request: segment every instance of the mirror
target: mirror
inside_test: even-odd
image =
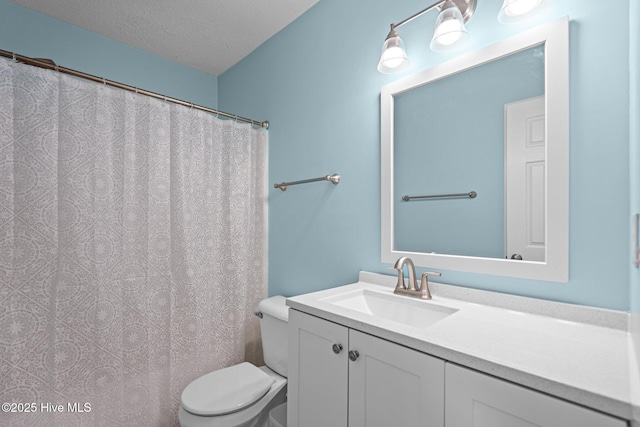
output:
[[[410,256],[418,266],[563,282],[568,281],[568,18],[536,28],[496,44],[384,86],[381,92],[382,155],[382,262],[393,262],[401,256]]]
[[[395,250],[500,258],[518,254],[526,260],[544,261],[544,204],[539,202],[544,199],[544,175],[536,172],[544,167],[544,46],[535,46],[404,92],[394,97],[394,211]],[[531,220],[528,228],[521,222],[517,230],[530,229],[530,233],[513,232],[513,221]],[[438,195],[464,194],[462,196],[438,197]],[[438,224],[438,227],[425,227],[421,224]],[[538,191],[521,191],[528,186]],[[524,234],[532,238],[525,245]],[[526,178],[533,178],[534,182],[528,183]],[[473,190],[475,197],[467,196]],[[504,139],[509,134],[511,141]]]

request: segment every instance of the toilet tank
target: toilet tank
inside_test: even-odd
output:
[[[266,366],[282,376],[287,377],[288,359],[288,308],[286,305],[286,298],[282,296],[274,296],[261,301],[258,305],[257,311],[262,314],[260,324],[264,359]]]

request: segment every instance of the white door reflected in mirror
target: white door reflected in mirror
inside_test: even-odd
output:
[[[544,97],[536,97],[505,105],[505,206],[506,258],[512,259],[545,262],[545,124]],[[520,254],[520,258],[513,257]]]

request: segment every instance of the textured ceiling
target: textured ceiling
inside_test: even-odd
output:
[[[17,4],[139,49],[144,50],[213,75],[218,76],[236,63],[315,4],[318,0],[99,0],[9,0]]]

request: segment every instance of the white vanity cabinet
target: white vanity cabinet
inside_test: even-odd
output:
[[[380,427],[399,426],[444,427],[444,361],[385,340],[294,310],[290,310],[289,319],[288,417],[289,427]]]
[[[564,427],[569,426],[592,427],[627,427],[627,422],[511,383],[465,368],[447,362],[446,367],[446,384],[445,411],[446,427]]]
[[[349,333],[346,327],[289,309],[289,340],[287,425],[293,427],[319,427],[323,426],[346,427],[348,414],[348,361],[347,357]],[[338,354],[333,351],[333,345],[342,347]]]
[[[634,365],[627,363],[636,353],[627,331],[627,314],[503,295],[442,284],[433,287],[434,300],[426,301],[394,294],[397,277],[361,272],[359,282],[289,298],[289,424],[301,427],[325,426],[480,427],[631,427],[640,427],[640,406],[632,392],[637,379]],[[356,361],[349,361],[349,351],[358,351]]]

